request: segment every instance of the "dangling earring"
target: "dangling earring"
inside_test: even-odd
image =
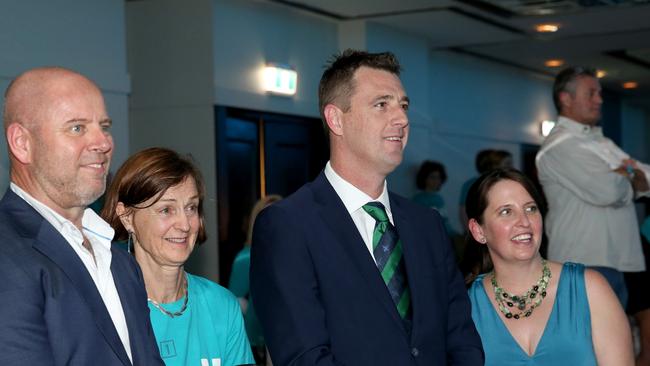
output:
[[[128,254],[129,253],[132,253],[131,246],[132,248],[132,237],[133,233],[132,231],[128,231],[127,249]]]

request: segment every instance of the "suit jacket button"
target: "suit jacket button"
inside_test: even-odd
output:
[[[414,346],[411,350],[411,353],[413,357],[417,357],[419,354],[419,350],[415,347]]]

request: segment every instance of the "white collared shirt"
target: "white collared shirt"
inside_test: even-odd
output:
[[[373,249],[372,245],[373,239],[373,233],[376,220],[361,207],[367,203],[373,201],[379,202],[383,204],[390,222],[394,225],[394,223],[387,190],[387,184],[385,180],[383,190],[378,199],[374,199],[338,175],[331,166],[329,160],[324,170],[325,176],[345,206],[371,255],[374,259]]]
[[[13,192],[24,200],[31,206],[62,235],[82,261],[98,290],[127,353],[128,357],[132,362],[132,356],[127,325],[122,305],[114,281],[110,267],[112,258],[111,247],[111,241],[114,235],[114,230],[91,209],[87,208],[84,212],[82,219],[83,235],[73,223],[62,216],[30,195],[11,181],[10,188]],[[95,257],[83,246],[84,234],[92,246]]]
[[[588,126],[561,116],[558,122],[544,142],[536,158],[539,179],[547,199],[549,209],[544,224],[549,239],[548,258],[559,262],[571,261],[593,266],[603,266],[630,272],[641,271],[645,268],[636,213],[633,202],[634,194],[632,187],[627,178],[612,171],[613,167],[620,165],[624,152],[610,140],[604,137],[600,128]]]

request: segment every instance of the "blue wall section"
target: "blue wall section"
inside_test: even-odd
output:
[[[228,0],[214,0],[214,66],[215,104],[298,115],[318,117],[318,108],[317,89],[323,67],[330,56],[338,51],[338,38],[337,24],[330,20],[293,10],[271,3]],[[298,85],[297,94],[290,98],[265,94],[260,85],[261,71],[266,62],[276,62],[288,64],[298,71]]]
[[[621,108],[621,126],[622,148],[635,159],[648,163],[650,163],[650,152],[649,148],[650,136],[650,126],[648,123],[649,120],[647,112],[640,108],[628,103],[622,103]]]
[[[130,81],[127,73],[124,5],[124,1],[104,0],[70,0],[56,1],[22,0],[20,1],[2,1],[0,7],[0,89],[3,93],[12,78],[30,68],[44,66],[61,66],[70,68],[83,74],[95,81],[103,91],[109,115],[113,120],[112,131],[116,147],[114,152],[112,168],[113,172],[129,155],[128,144],[128,94],[130,90]],[[8,174],[9,164],[4,135],[0,140],[0,194],[4,192],[9,180]],[[3,105],[3,101],[0,97],[0,109]]]
[[[542,143],[537,124],[544,119],[556,119],[551,94],[552,80],[521,70],[488,62],[469,56],[465,56],[447,52],[434,52],[431,59],[432,75],[432,107],[439,118],[440,133],[470,136],[487,139],[534,144]]]

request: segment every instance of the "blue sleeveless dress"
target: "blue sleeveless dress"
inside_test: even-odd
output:
[[[479,276],[473,283],[469,291],[469,295],[472,305],[472,317],[482,340],[485,354],[485,366],[491,366],[524,365],[529,366],[590,365],[597,365],[592,339],[590,313],[585,286],[583,264],[565,263],[562,268],[555,301],[550,316],[534,354],[530,356],[523,350],[512,336],[489,299],[482,282],[485,275]]]

